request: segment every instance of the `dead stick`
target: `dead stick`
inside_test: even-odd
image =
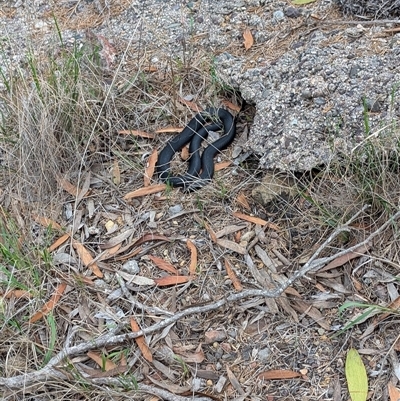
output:
[[[359,21],[351,20],[321,20],[322,23],[332,25],[338,24],[345,25],[347,24],[352,25],[360,25],[358,24],[364,25],[368,25],[387,24],[391,23],[396,24],[400,24],[400,20],[396,19],[398,20],[363,20]]]

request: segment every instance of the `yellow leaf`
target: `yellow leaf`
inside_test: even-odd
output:
[[[368,380],[366,370],[362,360],[359,354],[356,349],[352,348],[348,352],[346,359],[345,371],[349,393],[352,401],[366,401],[367,397],[368,389]]]

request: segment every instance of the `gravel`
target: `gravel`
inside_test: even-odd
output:
[[[361,10],[369,15],[372,2],[367,1],[339,2],[335,0],[323,0],[299,7],[292,7],[287,1],[271,0],[172,1],[152,0],[121,1],[115,4],[105,1],[3,1],[0,13],[0,36],[2,40],[0,67],[6,76],[17,70],[25,71],[28,50],[36,55],[45,52],[58,41],[52,15],[55,13],[65,43],[77,43],[81,46],[92,37],[105,38],[119,51],[115,62],[121,62],[121,70],[127,70],[142,57],[160,70],[164,69],[174,60],[180,60],[190,65],[203,57],[215,57],[216,76],[239,91],[245,100],[255,104],[257,111],[246,149],[260,156],[261,167],[297,170],[306,170],[329,161],[339,153],[348,153],[371,133],[393,123],[399,116],[397,85],[400,81],[399,62],[399,33],[384,31],[392,25],[334,24],[324,23],[323,18],[342,20],[338,6],[345,12]],[[246,51],[243,46],[243,32],[248,27],[251,31],[255,42],[252,48]],[[209,101],[206,93],[186,93],[183,87],[181,97],[192,96],[205,107]],[[396,15],[396,8],[385,11],[385,16]],[[106,65],[112,72],[117,70],[117,65]],[[0,91],[6,87],[0,82]],[[367,117],[370,131],[366,130]]]
[[[366,29],[359,27],[360,38],[354,39],[354,27],[331,33],[326,33],[316,30],[307,42],[298,44],[275,62],[248,69],[243,73],[238,72],[245,61],[225,53],[217,58],[217,70],[226,82],[241,92],[242,96],[248,101],[256,104],[257,111],[249,140],[248,147],[261,157],[260,164],[266,168],[276,168],[302,171],[329,162],[332,158],[341,153],[348,154],[369,135],[380,131],[382,135],[396,136],[395,125],[400,116],[400,100],[398,90],[400,82],[400,70],[398,61],[400,54],[400,35],[380,37],[381,28]],[[372,45],[377,46],[379,52],[374,52]]]

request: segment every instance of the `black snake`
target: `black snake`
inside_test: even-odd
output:
[[[174,187],[182,187],[187,191],[192,191],[200,188],[207,184],[212,180],[214,173],[214,158],[216,154],[231,144],[235,137],[236,133],[236,125],[234,117],[228,111],[218,108],[209,108],[204,111],[199,113],[191,120],[180,134],[170,140],[165,146],[159,155],[157,163],[157,171],[161,180]],[[183,148],[190,141],[189,150],[190,155],[188,169],[186,174],[174,176],[171,172],[170,163],[175,153]],[[202,141],[206,139],[209,131],[218,131],[223,129],[224,135],[214,142],[208,145],[200,157],[200,150]],[[208,121],[210,124],[206,125]]]

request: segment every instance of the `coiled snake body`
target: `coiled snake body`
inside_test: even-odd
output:
[[[161,180],[175,187],[182,187],[187,191],[192,191],[200,188],[207,184],[212,180],[214,173],[214,156],[231,144],[235,137],[236,133],[236,126],[234,117],[227,110],[216,108],[209,108],[204,111],[197,114],[187,125],[181,133],[169,141],[160,153],[157,162],[157,171]],[[188,169],[186,174],[174,176],[171,172],[170,162],[176,152],[180,150],[190,142],[189,151],[190,155]],[[202,141],[206,139],[209,131],[216,131],[223,129],[224,135],[214,142],[208,145],[200,157],[200,150]],[[207,125],[207,121],[212,124]]]

